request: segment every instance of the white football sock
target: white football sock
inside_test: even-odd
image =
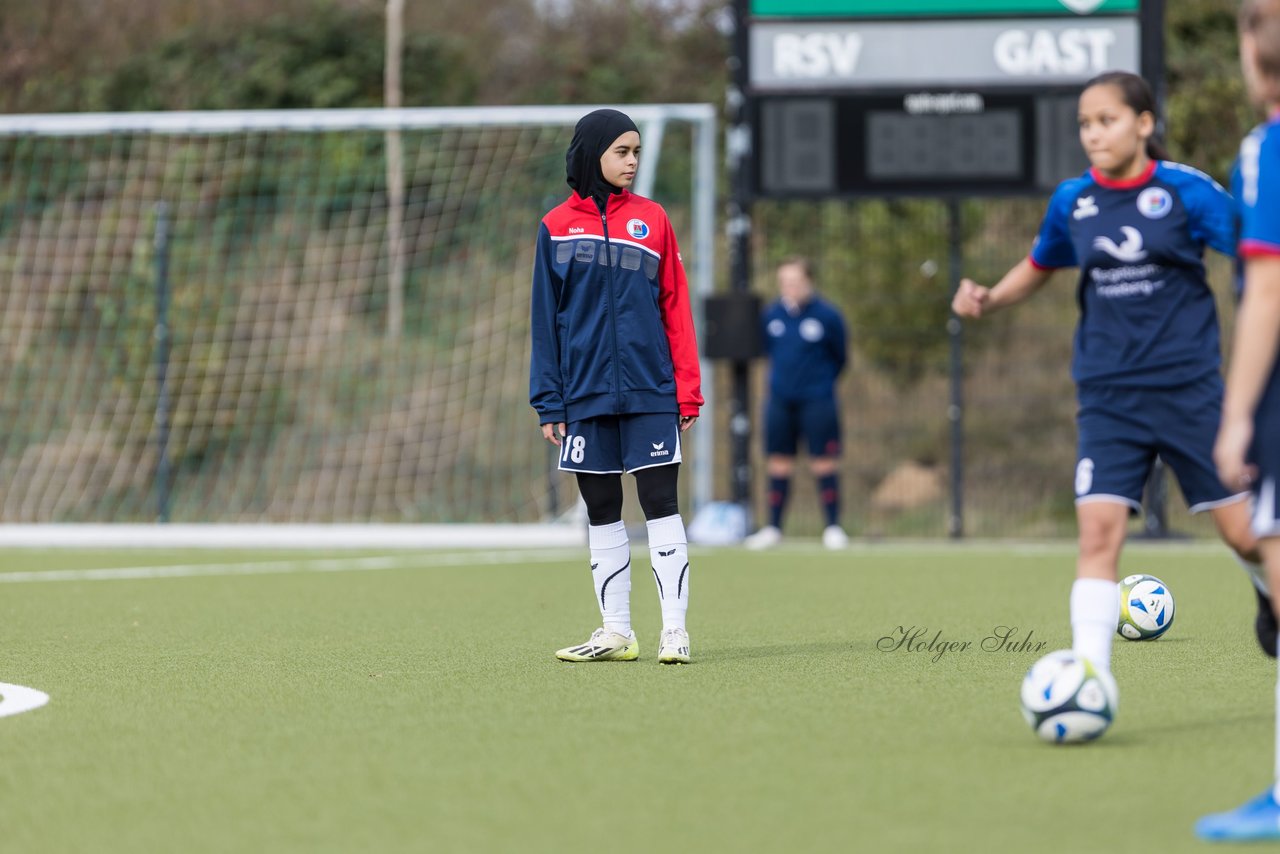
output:
[[[629,541],[624,522],[619,521],[608,525],[588,527],[588,540],[590,549],[592,573],[597,604],[600,608],[603,624],[606,629],[625,635],[631,632],[629,601],[631,582]]]
[[[686,532],[680,515],[676,514],[647,522],[647,527],[652,567],[657,581],[664,630],[671,628],[685,628],[688,599],[689,580]]]
[[[1247,573],[1255,587],[1264,595],[1269,595],[1268,585],[1266,578],[1266,568],[1261,564],[1248,561],[1232,550],[1232,555]]]
[[[1119,615],[1119,597],[1116,583],[1102,579],[1088,578],[1077,578],[1072,587],[1070,597],[1070,620],[1073,632],[1073,650],[1104,670],[1110,670],[1112,639],[1116,632]]]

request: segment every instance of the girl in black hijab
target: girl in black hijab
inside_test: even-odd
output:
[[[601,169],[601,158],[614,142],[628,132],[635,132],[639,136],[638,128],[627,114],[611,109],[600,109],[586,115],[576,125],[575,132],[566,154],[566,179],[569,187],[576,191],[580,197],[593,199],[602,213],[605,209],[608,196],[620,193],[623,188],[610,183],[604,176]]]
[[[624,472],[633,474],[647,529],[650,557],[661,605],[663,625],[658,644],[658,662],[678,665],[691,660],[686,618],[689,589],[687,538],[676,496],[682,433],[696,422],[702,403],[698,357],[687,284],[677,242],[666,211],[657,203],[628,192],[639,164],[640,136],[635,123],[623,112],[602,108],[580,119],[566,154],[566,181],[575,193],[542,218],[532,286],[530,402],[537,413],[543,437],[557,448],[559,470],[574,473],[587,508],[591,574],[603,624],[584,642],[557,651],[557,659],[578,662],[635,661],[641,651],[630,621],[631,559],[628,533],[622,520]]]

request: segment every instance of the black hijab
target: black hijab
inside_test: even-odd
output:
[[[567,184],[583,198],[593,198],[600,210],[604,210],[609,195],[621,192],[620,188],[614,186],[605,180],[600,168],[600,158],[614,141],[623,134],[638,129],[630,117],[620,111],[609,109],[600,109],[587,114],[576,125],[574,135],[566,154]]]

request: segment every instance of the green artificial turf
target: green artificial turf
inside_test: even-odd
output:
[[[1176,621],[1167,636],[1150,644],[1117,640],[1113,668],[1121,690],[1120,717],[1100,742],[1056,747],[1035,739],[1017,708],[1020,678],[1039,654],[1071,645],[1066,606],[1075,559],[1070,545],[860,546],[840,555],[798,545],[768,553],[693,550],[689,626],[695,662],[682,668],[657,665],[658,606],[642,541],[634,549],[632,612],[642,651],[636,663],[563,664],[552,651],[585,639],[598,622],[585,554],[388,555],[202,552],[0,551],[0,594],[0,680],[48,692],[48,706],[0,720],[0,849],[17,852],[802,851],[964,851],[1075,852],[1134,847],[1165,852],[1204,850],[1191,833],[1196,816],[1235,806],[1271,782],[1276,664],[1259,653],[1252,635],[1254,600],[1244,575],[1221,547],[1193,544],[1129,547],[1121,569],[1161,576],[1177,598]],[[133,579],[64,574],[70,569],[205,565],[208,574]],[[912,627],[968,648],[889,649]],[[1024,648],[984,651],[982,642],[1004,625]]]

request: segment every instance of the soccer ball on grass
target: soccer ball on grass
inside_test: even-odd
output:
[[[1120,610],[1117,632],[1123,637],[1130,640],[1152,640],[1160,637],[1171,627],[1175,613],[1174,599],[1167,585],[1156,577],[1146,574],[1136,574],[1125,577],[1118,585],[1118,593],[1120,600]]]
[[[1110,674],[1097,668],[1089,661],[1070,650],[1060,650],[1048,654],[1037,661],[1023,679],[1021,690],[1021,707],[1025,719],[1039,737],[1052,743],[1074,743],[1096,739],[1110,726],[1118,710],[1118,690]]]

